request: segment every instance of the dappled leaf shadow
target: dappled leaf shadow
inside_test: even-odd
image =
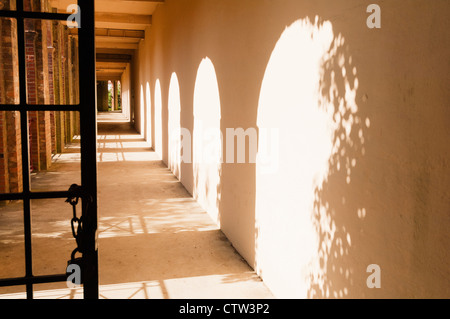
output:
[[[357,236],[355,225],[359,219],[364,219],[366,212],[365,207],[356,207],[353,199],[350,204],[349,196],[355,196],[352,176],[365,152],[364,144],[366,132],[370,125],[370,119],[361,117],[356,99],[359,82],[357,74],[357,68],[353,63],[349,47],[340,33],[334,39],[322,62],[322,71],[320,83],[320,97],[319,106],[332,113],[334,125],[333,136],[333,150],[328,162],[328,176],[324,179],[322,184],[317,186],[314,192],[313,224],[319,237],[318,250],[318,262],[315,273],[310,275],[310,288],[307,297],[314,298],[341,298],[349,295],[351,287],[354,283],[353,276],[355,270],[351,261],[355,235]]]

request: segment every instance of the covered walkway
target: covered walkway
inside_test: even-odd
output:
[[[272,298],[271,294],[260,279],[235,250],[227,239],[210,218],[156,155],[141,136],[131,127],[129,122],[124,122],[121,113],[99,114],[98,137],[98,173],[100,298],[146,298],[151,299],[172,298]],[[63,273],[71,251],[75,246],[70,227],[71,207],[61,199],[33,201],[33,225],[34,269],[36,274]],[[0,254],[4,263],[1,269],[1,277],[21,276],[20,266],[24,265],[21,211],[21,203],[13,203],[0,210]],[[32,177],[36,189],[60,188],[79,179],[77,144],[75,140],[63,153],[53,157],[54,162],[49,171],[36,173]],[[82,298],[82,288],[69,290],[63,282],[35,286],[35,298]],[[1,298],[24,298],[23,287],[9,287],[0,289]]]
[[[361,0],[312,1],[304,0],[110,0],[78,1],[78,8],[68,0],[0,0],[0,286],[28,283],[27,298],[261,298],[298,299],[321,298],[450,298],[450,147],[449,32],[450,0],[378,1],[374,4]],[[71,231],[72,208],[64,201],[71,183],[80,184],[83,175],[84,192],[97,202],[98,212],[85,208],[86,244],[86,290],[66,288],[66,264],[76,244]],[[0,297],[24,298],[25,286],[0,288]],[[83,172],[80,168],[80,140],[83,144]],[[98,111],[98,135],[94,117]],[[63,280],[57,284],[33,284]]]

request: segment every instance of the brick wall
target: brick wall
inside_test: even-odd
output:
[[[22,191],[21,147],[20,118],[19,112],[13,111],[0,111],[0,192],[5,193]],[[18,64],[17,53],[17,25],[15,20],[5,19],[0,19],[0,26],[0,104],[17,104],[19,99]]]
[[[6,120],[6,111],[0,111],[0,193],[10,193],[9,182],[9,171],[8,167],[7,146],[7,137],[6,124],[5,126]]]
[[[10,191],[14,193],[22,191],[23,182],[22,181],[22,163],[21,150],[22,152],[21,143],[20,118],[20,113],[17,111],[6,112],[7,134],[7,144],[9,175],[9,185]]]
[[[25,28],[26,95],[28,104],[66,104],[78,102],[78,72],[77,39],[69,36],[69,30],[61,22],[51,21],[26,20]],[[50,167],[52,154],[63,151],[66,143],[71,141],[73,135],[79,132],[78,123],[79,117],[77,112],[28,111],[29,123],[30,162],[31,170],[45,170]],[[22,192],[22,172],[20,118],[20,113],[13,111],[0,111],[0,193]],[[17,104],[19,100],[19,89],[17,49],[17,26],[14,20],[4,18],[0,20],[0,104]],[[47,0],[24,0],[24,10],[41,11],[52,11]],[[6,6],[10,5],[8,1],[0,0]]]

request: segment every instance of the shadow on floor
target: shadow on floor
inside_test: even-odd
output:
[[[164,164],[158,160],[151,149],[129,123],[98,123],[98,189],[100,298],[274,298],[259,278],[235,250],[228,240]],[[71,206],[62,199],[38,200],[32,202],[33,238],[33,269],[35,276],[65,272],[66,263],[75,244],[70,228]],[[21,202],[0,207],[0,278],[22,276],[24,272],[22,210]],[[35,188],[44,189],[52,185],[57,188],[70,184],[77,176],[76,161],[63,161],[60,156],[48,172],[40,172],[32,177]],[[83,289],[68,290],[65,283],[35,285],[36,298],[81,298]],[[0,288],[0,294],[23,292],[25,287]],[[24,295],[3,295],[9,299]]]

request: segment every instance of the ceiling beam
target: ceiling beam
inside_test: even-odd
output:
[[[137,38],[126,38],[118,37],[100,36],[96,36],[95,39],[96,43],[129,43],[138,44],[141,39]]]
[[[98,55],[99,53],[101,58],[102,54],[110,55],[111,54],[128,55],[130,59],[131,60],[135,53],[135,51],[131,49],[114,49],[102,48],[98,48],[97,47],[96,52]],[[104,56],[102,57],[106,57],[108,56]]]
[[[128,64],[128,62],[102,62],[96,61],[96,69],[99,70],[106,69],[110,69],[125,70]]]
[[[125,69],[108,69],[100,68],[102,69],[97,69],[95,70],[99,73],[108,74],[112,73],[113,74],[122,74]]]
[[[124,73],[122,72],[110,72],[98,71],[96,72],[97,76],[120,76]]]
[[[96,48],[103,49],[122,49],[137,50],[139,45],[138,43],[124,43],[106,42],[96,42]]]
[[[126,63],[131,62],[132,58],[132,56],[128,54],[123,54],[105,53],[97,53],[96,56],[96,61],[99,63],[105,62],[106,63],[115,63],[113,62]]]
[[[144,30],[148,26],[152,25],[152,16],[150,15],[122,14],[124,13],[111,13],[99,12],[95,14],[95,23],[98,28],[123,29],[134,30]]]
[[[115,81],[120,81],[121,79],[121,75],[105,75],[97,74],[97,81],[110,81],[108,80]]]
[[[120,29],[100,28],[96,28],[95,31],[95,35],[97,36],[104,37],[123,38],[144,39],[145,35],[145,31],[141,30],[132,30]]]

